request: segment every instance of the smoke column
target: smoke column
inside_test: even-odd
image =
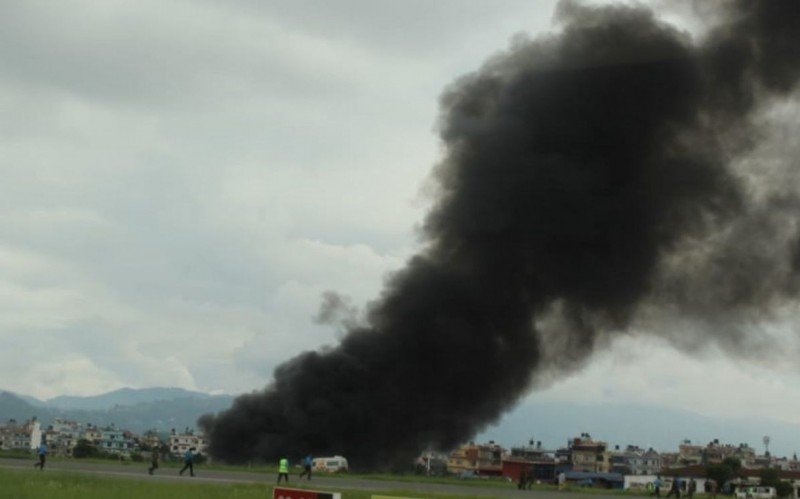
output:
[[[438,188],[436,201],[424,224],[424,249],[390,279],[380,297],[370,305],[361,324],[347,322],[347,333],[335,349],[303,353],[275,369],[274,382],[263,391],[238,397],[230,410],[200,420],[210,438],[212,455],[230,462],[287,456],[343,454],[355,468],[381,468],[408,462],[424,448],[451,449],[496,420],[538,382],[581,366],[591,353],[617,334],[632,334],[632,325],[672,314],[714,326],[699,330],[697,341],[737,341],[744,325],[795,296],[799,263],[797,182],[756,195],[735,165],[763,140],[754,116],[764,104],[791,95],[800,70],[800,4],[795,0],[715,2],[719,23],[699,40],[661,21],[643,6],[588,7],[569,1],[560,3],[556,15],[559,32],[536,40],[516,40],[511,48],[446,89],[441,99],[440,133],[446,153],[434,173]]]

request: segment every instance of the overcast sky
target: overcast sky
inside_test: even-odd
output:
[[[209,1],[43,2],[21,0],[0,5],[0,351],[0,388],[45,398],[63,394],[90,395],[122,387],[174,386],[211,392],[238,393],[263,387],[277,364],[302,351],[335,344],[340,332],[313,322],[323,291],[336,290],[360,307],[378,294],[386,273],[399,268],[418,246],[415,230],[431,201],[426,196],[427,175],[442,153],[436,136],[437,100],[443,88],[505,46],[519,32],[534,35],[550,28],[553,0],[260,1],[218,2]],[[800,424],[800,380],[795,369],[755,366],[708,349],[693,356],[677,352],[662,340],[625,338],[582,371],[532,396],[538,400],[679,406],[709,415],[764,415]]]

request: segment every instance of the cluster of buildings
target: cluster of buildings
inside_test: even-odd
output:
[[[64,456],[72,456],[88,448],[93,449],[98,454],[129,458],[133,455],[156,450],[162,453],[180,457],[190,448],[195,448],[197,453],[205,454],[207,443],[205,437],[187,428],[181,434],[174,429],[167,435],[160,435],[156,430],[150,430],[141,435],[111,425],[107,427],[99,427],[90,423],[82,423],[57,419],[46,428],[42,428],[40,422],[35,418],[20,424],[12,419],[0,425],[0,450],[8,450],[29,451],[38,448],[41,443],[47,443],[49,455]]]
[[[791,458],[771,456],[769,452],[760,455],[747,444],[722,444],[716,439],[705,445],[697,445],[687,440],[679,444],[677,452],[658,452],[651,448],[642,448],[634,445],[610,447],[605,441],[593,439],[589,434],[584,433],[569,440],[566,446],[555,449],[546,449],[538,442],[530,441],[529,445],[506,449],[491,441],[486,444],[466,443],[446,456],[429,455],[424,458],[427,469],[438,467],[458,476],[498,476],[517,481],[523,474],[529,480],[544,483],[553,483],[559,474],[564,473],[567,481],[584,486],[612,488],[643,488],[651,485],[659,475],[668,483],[673,479],[694,480],[704,487],[707,474],[707,466],[733,459],[741,465],[738,479],[757,483],[761,470],[768,468],[777,469],[781,479],[796,484],[796,497],[800,497],[800,463],[796,455]]]
[[[650,487],[657,477],[663,477],[666,487],[672,480],[694,480],[702,489],[706,484],[708,465],[736,462],[740,466],[736,478],[738,484],[757,484],[762,470],[766,468],[776,470],[780,479],[792,484],[795,499],[800,499],[800,462],[795,454],[792,458],[772,456],[767,450],[761,455],[747,444],[722,444],[716,439],[705,445],[698,445],[686,440],[679,444],[677,452],[661,452],[632,445],[611,447],[606,442],[593,439],[587,432],[567,441],[566,446],[554,449],[544,448],[540,442],[529,441],[528,445],[506,449],[492,441],[485,444],[468,443],[445,455],[428,452],[419,459],[428,472],[449,473],[464,477],[503,477],[516,481],[523,477],[530,482],[553,483],[562,472],[567,482],[585,486],[626,489]],[[47,443],[49,455],[81,457],[90,448],[92,454],[130,458],[138,454],[155,451],[180,458],[191,447],[201,454],[206,454],[207,440],[187,427],[182,433],[172,429],[167,435],[150,430],[141,435],[113,426],[103,427],[58,419],[45,428],[34,418],[21,423],[12,419],[0,425],[0,450],[26,452],[37,449],[41,443]]]
[[[5,424],[0,426],[0,450],[27,450],[37,447],[42,437],[42,432],[39,422],[34,419],[21,424],[17,423],[15,419],[11,419]]]

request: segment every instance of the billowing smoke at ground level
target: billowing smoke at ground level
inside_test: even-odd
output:
[[[379,468],[407,462],[425,447],[448,449],[469,438],[502,415],[539,380],[575,369],[614,334],[633,334],[630,326],[643,309],[660,309],[714,325],[698,341],[735,341],[742,327],[725,327],[733,316],[739,326],[794,298],[799,255],[796,223],[798,191],[783,181],[780,192],[756,194],[733,166],[764,137],[752,118],[764,103],[791,96],[800,68],[800,4],[795,0],[716,2],[719,24],[697,40],[658,19],[644,6],[590,7],[563,1],[557,10],[558,33],[538,40],[519,41],[446,89],[441,99],[440,131],[446,154],[434,171],[439,196],[424,223],[425,248],[392,278],[360,323],[347,322],[347,333],[337,348],[304,353],[275,369],[274,382],[263,391],[239,397],[228,411],[201,419],[215,457],[232,462],[314,454],[345,454],[354,468]]]

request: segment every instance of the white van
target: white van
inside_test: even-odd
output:
[[[777,493],[775,487],[755,486],[745,486],[739,488],[736,492],[737,499],[773,499],[777,497]]]
[[[314,471],[321,472],[335,473],[336,472],[346,472],[349,468],[347,459],[341,456],[335,456],[331,457],[313,458],[313,467]]]

